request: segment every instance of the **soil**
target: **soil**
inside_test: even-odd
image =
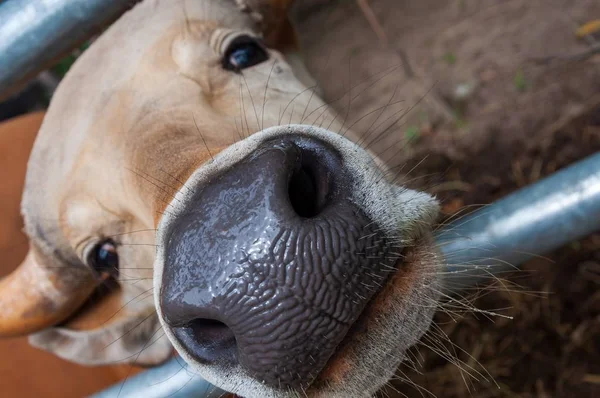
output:
[[[363,144],[384,158],[409,185],[434,193],[441,200],[446,218],[469,206],[489,203],[600,150],[600,55],[589,53],[600,44],[600,37],[577,38],[575,28],[600,16],[600,2],[594,0],[423,0],[419,1],[373,0],[368,1],[384,35],[378,35],[355,0],[304,0],[294,11],[308,65],[325,94],[345,119],[345,125],[367,136]],[[487,317],[470,313],[458,319],[440,311],[435,322],[455,346],[445,340],[434,351],[446,350],[454,358],[451,362],[424,346],[412,353],[413,361],[400,368],[397,379],[380,394],[391,397],[413,396],[466,397],[600,397],[600,232],[524,265],[520,271],[506,277],[508,284],[491,287],[472,298],[473,306],[508,316]],[[412,379],[413,385],[399,379]]]

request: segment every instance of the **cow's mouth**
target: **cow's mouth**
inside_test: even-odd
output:
[[[367,362],[373,360],[373,352],[378,352],[381,357],[377,367],[372,370],[369,388],[377,387],[378,379],[372,376],[379,374],[384,383],[387,379],[384,372],[393,373],[404,355],[403,350],[415,342],[403,341],[414,336],[402,336],[401,329],[397,323],[392,329],[388,327],[399,319],[408,323],[414,322],[414,314],[404,316],[400,311],[400,307],[406,310],[416,291],[420,296],[420,305],[434,307],[431,303],[437,291],[436,284],[437,277],[436,273],[435,248],[431,245],[429,235],[415,239],[415,244],[405,250],[401,263],[370,301],[356,321],[352,326],[312,385],[311,390],[318,391],[333,385],[342,385],[359,371],[372,365]],[[384,360],[387,355],[395,356],[391,362]],[[389,335],[383,339],[381,335]],[[417,292],[424,287],[423,291]]]

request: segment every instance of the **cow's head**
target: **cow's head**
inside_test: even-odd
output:
[[[171,356],[171,344],[199,374],[221,388],[245,396],[355,396],[371,394],[390,378],[407,351],[429,326],[437,297],[439,260],[431,242],[430,229],[438,209],[432,197],[390,183],[384,165],[362,148],[352,131],[340,136],[342,121],[304,84],[284,53],[273,47],[272,31],[261,41],[265,27],[279,26],[268,1],[260,12],[243,12],[234,0],[145,1],[126,14],[83,54],[57,90],[30,157],[22,208],[31,250],[20,268],[0,283],[0,334],[5,335],[32,334],[31,343],[68,359],[87,364],[125,362],[156,364]],[[118,289],[97,299],[110,281],[118,283]]]

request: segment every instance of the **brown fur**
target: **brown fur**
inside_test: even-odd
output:
[[[116,382],[126,376],[130,370],[132,375],[140,371],[126,366],[96,368],[86,368],[63,360],[50,353],[35,349],[29,345],[25,337],[0,340],[0,386],[3,396],[14,397],[60,396],[67,398],[76,398],[91,394]],[[22,231],[23,223],[19,210],[27,163],[33,142],[44,117],[44,112],[39,112],[15,118],[0,124],[0,208],[0,252],[2,256],[0,263],[0,278],[12,272],[24,258],[27,252],[27,238]],[[104,314],[95,313],[94,322],[105,320]],[[86,327],[94,327],[90,323]]]

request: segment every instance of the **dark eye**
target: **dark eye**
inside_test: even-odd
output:
[[[235,71],[239,71],[253,66],[268,60],[269,56],[266,50],[256,39],[249,36],[241,36],[234,39],[229,45],[225,53],[223,60],[223,67],[228,70]]]
[[[106,240],[96,245],[92,250],[88,256],[88,265],[103,279],[113,276],[118,276],[119,259],[116,244],[111,240]]]

